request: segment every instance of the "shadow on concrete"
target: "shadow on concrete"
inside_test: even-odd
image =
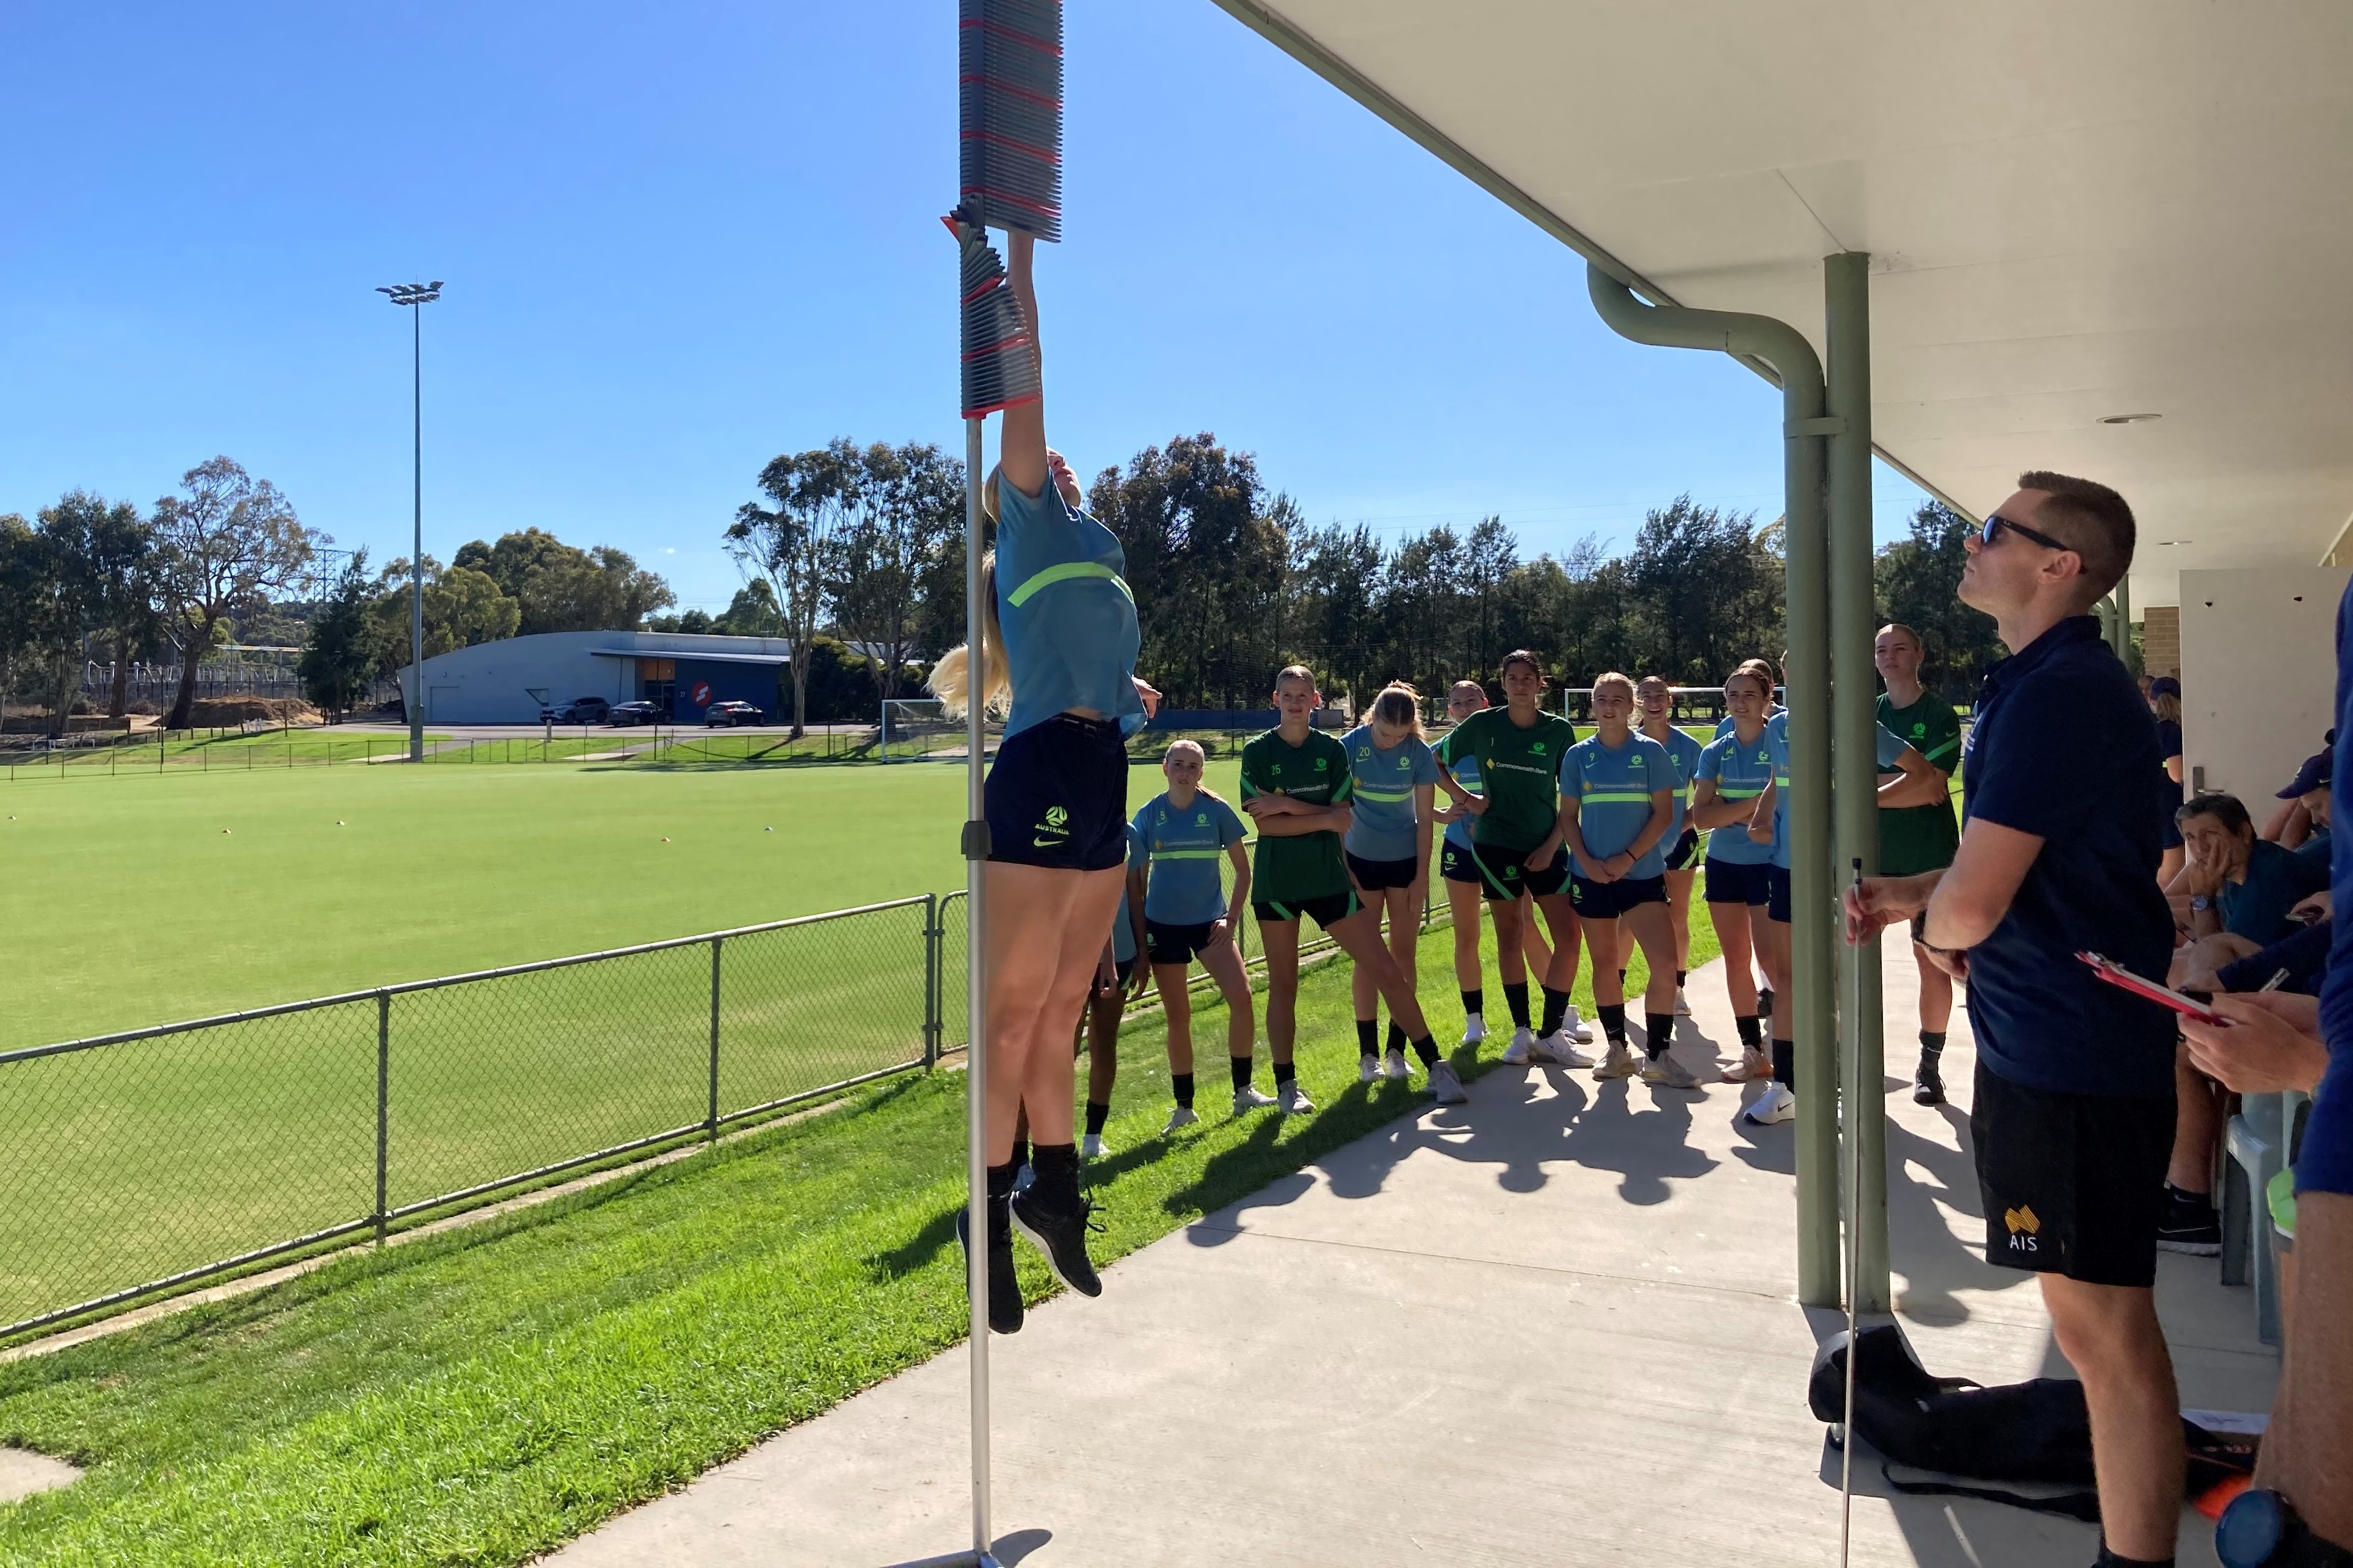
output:
[[[1042,1529],[1029,1529],[999,1537],[991,1544],[996,1560],[1006,1568],[1021,1562],[1052,1541],[1051,1531]],[[886,1564],[883,1568],[969,1568],[975,1558],[970,1551],[951,1553]]]

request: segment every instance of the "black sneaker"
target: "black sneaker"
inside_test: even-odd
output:
[[[989,1217],[987,1266],[988,1280],[988,1321],[992,1331],[1002,1335],[1020,1331],[1024,1321],[1024,1304],[1014,1264],[1008,1197],[992,1196],[988,1200]],[[959,1242],[969,1256],[968,1208],[957,1214],[956,1230]]]
[[[2219,1257],[2221,1240],[2219,1216],[2211,1203],[2176,1193],[2170,1196],[2165,1215],[2158,1227],[2157,1242],[2158,1249],[2201,1257]]]
[[[1012,1199],[1011,1223],[1040,1249],[1055,1277],[1073,1290],[1091,1298],[1102,1295],[1102,1283],[1087,1255],[1086,1239],[1092,1205],[1078,1195],[1074,1181],[1066,1194],[1046,1193],[1043,1182]]]
[[[1932,1106],[1946,1103],[1947,1098],[1937,1065],[1924,1060],[1917,1068],[1913,1096],[1915,1103],[1924,1106]]]

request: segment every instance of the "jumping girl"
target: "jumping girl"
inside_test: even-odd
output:
[[[1612,671],[1595,678],[1590,699],[1596,733],[1573,746],[1559,765],[1559,802],[1556,826],[1546,844],[1565,844],[1571,858],[1571,894],[1592,959],[1595,1000],[1609,1045],[1595,1077],[1610,1079],[1641,1073],[1647,1083],[1678,1089],[1696,1088],[1699,1080],[1670,1056],[1675,1014],[1674,942],[1668,914],[1662,843],[1675,823],[1676,769],[1664,746],[1631,730],[1636,691],[1630,678]],[[1628,1044],[1622,978],[1627,934],[1639,944],[1650,971],[1645,997],[1646,1061],[1637,1064]]]
[[[1472,826],[1478,817],[1460,802],[1437,814],[1448,825],[1440,854],[1440,872],[1449,896],[1456,974],[1465,1016],[1463,1044],[1475,1047],[1488,1034],[1483,1018],[1483,970],[1480,948],[1483,879],[1474,855]],[[1447,714],[1455,726],[1490,705],[1484,689],[1475,681],[1459,680],[1450,688]],[[1521,942],[1525,964],[1540,975],[1548,973],[1552,954],[1536,921],[1521,921]],[[1481,790],[1482,778],[1476,754],[1467,749],[1455,755],[1450,765],[1453,779],[1468,793]],[[1564,1030],[1570,1039],[1584,1044],[1590,1039],[1572,1006],[1567,1010]]]
[[[1313,729],[1312,717],[1322,701],[1313,673],[1293,665],[1279,674],[1273,695],[1280,723],[1246,744],[1240,756],[1243,806],[1258,826],[1253,910],[1264,947],[1268,975],[1267,1029],[1282,1102],[1305,1105],[1293,1068],[1300,919],[1313,917],[1363,972],[1367,970],[1428,1073],[1428,1087],[1440,1104],[1461,1103],[1468,1098],[1452,1066],[1441,1059],[1405,973],[1384,947],[1371,912],[1359,904],[1344,857],[1342,837],[1353,823],[1348,753],[1337,738]]]
[[[1438,758],[1450,773],[1461,758],[1476,760],[1482,791],[1450,790],[1473,815],[1472,858],[1495,923],[1502,984],[1516,1027],[1502,1060],[1516,1067],[1542,1058],[1567,1067],[1591,1067],[1593,1058],[1577,1050],[1568,1026],[1580,936],[1578,918],[1566,888],[1569,865],[1556,831],[1559,764],[1577,737],[1567,719],[1542,711],[1537,704],[1546,683],[1535,654],[1523,648],[1506,655],[1500,669],[1507,707],[1473,711],[1443,739]],[[1534,899],[1555,939],[1551,963],[1542,977],[1545,1025],[1540,1034],[1530,1031],[1523,941],[1529,914],[1522,895]]]
[[[1246,904],[1251,879],[1244,825],[1229,805],[1200,785],[1206,756],[1198,742],[1181,740],[1171,744],[1162,762],[1168,788],[1141,808],[1132,822],[1149,873],[1144,901],[1145,949],[1164,1011],[1175,1105],[1163,1136],[1196,1122],[1188,966],[1197,956],[1216,984],[1228,1007],[1228,1044],[1235,1115],[1275,1102],[1251,1087],[1254,1011],[1244,964],[1232,937],[1232,920],[1217,862],[1229,858],[1235,869],[1234,905]],[[1285,1110],[1313,1110],[1293,1082]]]
[[[1695,826],[1708,831],[1704,894],[1722,952],[1726,986],[1742,1047],[1741,1061],[1722,1075],[1725,1081],[1736,1083],[1771,1079],[1773,1059],[1765,1048],[1754,966],[1762,962],[1769,981],[1786,973],[1788,956],[1774,946],[1787,937],[1787,928],[1768,919],[1772,845],[1753,840],[1747,829],[1758,800],[1772,781],[1772,756],[1765,733],[1772,679],[1746,664],[1724,679],[1723,693],[1732,728],[1702,750],[1689,818]]]
[[[1019,1330],[1024,1310],[1010,1248],[1015,1226],[1040,1248],[1055,1276],[1080,1294],[1097,1297],[1103,1288],[1084,1247],[1090,1205],[1080,1194],[1073,1121],[1073,1058],[1068,1047],[1101,960],[1128,859],[1125,736],[1144,724],[1159,694],[1134,676],[1140,635],[1117,537],[1082,510],[1082,494],[1069,464],[1045,443],[1042,397],[1004,410],[998,466],[983,487],[983,512],[996,526],[996,547],[983,562],[984,668],[974,671],[966,648],[954,650],[936,667],[931,688],[952,713],[976,702],[1010,701],[1004,736],[985,784],[989,851],[986,872],[987,1247],[990,1325],[998,1333]],[[1009,282],[1035,340],[1039,321],[1033,279],[1033,237],[1009,233]],[[1025,1105],[1034,1142],[1032,1185],[1014,1197],[1013,1139]],[[959,1219],[959,1234],[969,1246],[969,1214]]]
[[[1377,696],[1367,721],[1342,738],[1350,767],[1352,820],[1343,841],[1345,864],[1357,894],[1377,926],[1386,919],[1388,950],[1409,988],[1417,984],[1416,954],[1422,910],[1427,902],[1439,766],[1422,731],[1419,693],[1409,685],[1393,682]],[[1376,975],[1357,965],[1351,979],[1362,1081],[1409,1079],[1405,1028],[1391,1016],[1384,1070],[1377,1036]]]
[[[1684,1016],[1692,1012],[1684,993],[1691,949],[1690,919],[1693,887],[1697,874],[1699,832],[1688,818],[1691,793],[1703,749],[1702,743],[1672,724],[1672,689],[1664,679],[1651,674],[1636,684],[1636,700],[1641,714],[1639,732],[1665,748],[1675,770],[1674,816],[1663,858],[1665,885],[1676,952],[1674,1012]]]

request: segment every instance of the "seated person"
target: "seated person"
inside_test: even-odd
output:
[[[2327,862],[2302,857],[2276,843],[2258,838],[2244,805],[2235,796],[2211,794],[2182,805],[2177,818],[2187,849],[2186,864],[2168,894],[2188,894],[2187,910],[2176,910],[2186,936],[2192,940],[2224,931],[2265,946],[2292,933],[2291,910],[2302,900],[2329,886]]]
[[[2326,973],[2333,931],[2329,894],[2324,892],[2298,904],[2291,913],[2299,927],[2279,942],[2261,947],[2247,939],[2223,932],[2191,942],[2176,951],[2168,983],[2176,989],[2208,994],[2252,993],[2272,988],[2291,994],[2316,995]],[[2274,988],[2273,981],[2284,974]]]
[[[2260,837],[2325,862],[2328,855],[2329,802],[2333,774],[2333,752],[2325,750],[2306,759],[2289,785],[2277,793],[2282,804],[2263,828]]]

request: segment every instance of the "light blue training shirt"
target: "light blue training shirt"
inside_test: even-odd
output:
[[[1113,936],[1113,956],[1115,963],[1128,963],[1135,957],[1136,950],[1134,924],[1126,877],[1123,875],[1121,898],[1117,910]],[[1142,836],[1131,821],[1125,829],[1128,846],[1127,870],[1144,869],[1147,865]]]
[[[1674,814],[1672,822],[1662,843],[1671,848],[1683,833],[1687,816],[1693,782],[1696,777],[1704,745],[1680,729],[1669,725],[1669,738],[1662,742],[1654,742],[1667,751],[1674,768],[1676,782],[1672,798]]]
[[[1729,802],[1753,802],[1775,777],[1769,722],[1753,743],[1742,747],[1735,731],[1726,731],[1704,748],[1696,776],[1715,782],[1718,799]],[[1745,821],[1737,821],[1709,830],[1706,858],[1739,865],[1766,864],[1773,858],[1773,845],[1750,839]]]
[[[1451,771],[1457,784],[1472,794],[1482,793],[1482,775],[1475,752],[1467,750],[1451,763]],[[1476,817],[1466,813],[1462,817],[1449,824],[1444,836],[1446,841],[1468,851],[1475,846],[1472,830]]]
[[[1224,802],[1200,790],[1187,807],[1178,808],[1165,791],[1139,809],[1130,824],[1143,840],[1143,853],[1151,865],[1145,910],[1147,921],[1172,925],[1200,925],[1224,917],[1227,908],[1219,862],[1226,858],[1227,847],[1242,842],[1247,835],[1239,815]]]
[[[1408,733],[1396,746],[1385,750],[1377,745],[1370,723],[1358,726],[1343,737],[1353,783],[1352,823],[1343,840],[1345,851],[1370,861],[1411,860],[1418,852],[1415,788],[1438,784],[1439,768],[1433,751],[1424,740]]]
[[[1765,733],[1770,748],[1773,765],[1773,781],[1777,788],[1774,838],[1772,845],[1772,865],[1786,869],[1789,865],[1788,815],[1788,809],[1789,770],[1787,731],[1788,717],[1785,710],[1767,721]],[[1878,772],[1894,771],[1898,758],[1909,744],[1883,725],[1875,723],[1875,757]]]
[[[1136,609],[1124,575],[1124,550],[1109,528],[1067,504],[1050,479],[1036,497],[1028,496],[1000,476],[996,572],[998,607],[1013,687],[1013,700],[1005,732],[1008,739],[1071,708],[1089,708],[1118,721],[1124,734],[1133,734],[1145,721],[1132,679],[1141,645]]]
[[[1607,747],[1598,733],[1574,744],[1564,756],[1559,770],[1560,795],[1578,802],[1577,826],[1588,858],[1594,863],[1628,849],[1650,819],[1654,792],[1675,789],[1677,776],[1673,762],[1663,745],[1636,731],[1619,748]],[[1664,874],[1663,835],[1625,873],[1626,879],[1646,879]],[[1588,876],[1594,867],[1581,864],[1572,868]]]
[[[1715,732],[1715,739],[1720,739],[1735,731],[1736,720],[1728,713],[1720,719]],[[1769,703],[1766,718],[1767,723],[1786,712],[1786,709],[1778,704]]]

